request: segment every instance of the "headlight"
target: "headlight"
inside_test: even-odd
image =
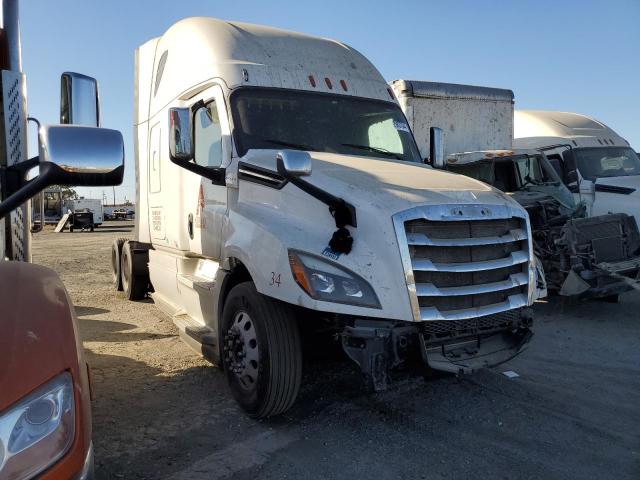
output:
[[[341,303],[373,308],[382,308],[372,288],[365,280],[353,273],[337,265],[311,255],[295,251],[289,251],[289,261],[292,273],[299,286],[312,298],[337,303]]]
[[[33,477],[57,461],[68,451],[74,438],[75,420],[75,413],[72,378],[69,373],[65,372],[34,391],[4,412],[0,413],[0,478],[20,479]]]

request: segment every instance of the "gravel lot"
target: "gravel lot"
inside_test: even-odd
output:
[[[303,388],[296,406],[284,417],[267,421],[253,421],[244,416],[231,398],[221,371],[201,359],[177,338],[172,321],[155,307],[152,301],[128,302],[110,284],[110,245],[114,238],[131,235],[131,225],[113,221],[92,232],[54,234],[51,228],[33,237],[33,261],[53,268],[61,275],[75,304],[88,359],[92,367],[96,399],[93,406],[97,478],[245,479],[316,478],[459,479],[463,478],[640,479],[640,292],[625,294],[618,305],[596,302],[568,303],[556,299],[536,306],[535,336],[528,350],[509,363],[459,380],[449,377],[430,381],[401,375],[389,391],[374,395],[362,391],[357,372],[349,363],[307,364]],[[500,372],[514,370],[521,376],[510,380]]]

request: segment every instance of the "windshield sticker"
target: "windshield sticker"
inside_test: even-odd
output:
[[[406,123],[395,120],[394,119],[393,124],[394,128],[398,131],[403,131],[409,133],[409,127]]]
[[[341,254],[332,250],[331,248],[327,246],[322,252],[322,255],[332,259],[334,260],[338,260]]]

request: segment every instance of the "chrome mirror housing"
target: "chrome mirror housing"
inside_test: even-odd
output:
[[[52,125],[40,127],[38,135],[39,157],[23,162],[25,168],[39,167],[39,174],[27,182],[0,203],[0,219],[50,185],[91,186],[102,186],[121,185],[124,174],[124,144],[122,135],[119,131],[95,127],[68,125]]]
[[[176,108],[174,107],[169,109],[169,147],[170,159],[175,162],[188,162],[194,158],[194,147],[192,138],[192,117],[190,108]]]
[[[53,165],[59,178],[54,183],[65,185],[82,186],[114,185],[121,183],[124,170],[124,144],[122,135],[119,131],[103,128],[69,125],[52,125],[41,127],[39,131],[39,155],[41,174],[43,169]]]
[[[61,77],[60,123],[99,127],[100,123],[100,116],[98,83],[96,79],[85,75],[73,72],[64,72]]]
[[[277,153],[276,158],[278,171],[281,175],[285,173],[291,176],[299,177],[311,175],[312,169],[312,162],[310,154],[306,151],[290,150],[284,150]]]

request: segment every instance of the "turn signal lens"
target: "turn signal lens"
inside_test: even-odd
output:
[[[298,256],[291,252],[288,253],[289,261],[291,269],[293,275],[295,280],[305,292],[311,296],[313,296],[313,292],[303,264]]]

